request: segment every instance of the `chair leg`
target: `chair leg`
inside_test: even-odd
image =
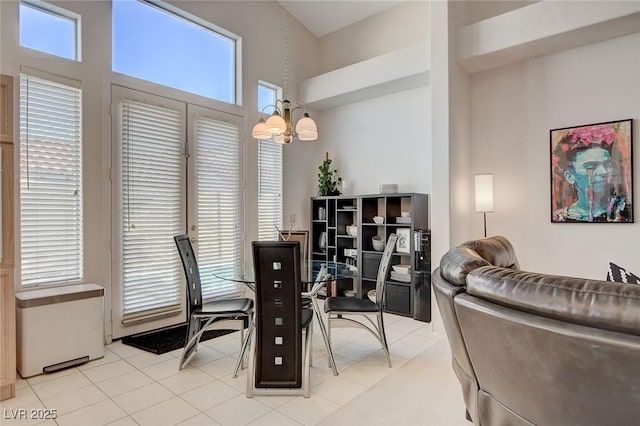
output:
[[[239,370],[243,362],[244,355],[246,351],[249,342],[253,333],[254,327],[254,316],[251,314],[248,326],[247,333],[243,340],[241,349],[235,368],[233,375],[233,378],[236,378]]]
[[[303,375],[303,395],[306,399],[310,397],[310,370],[311,364],[312,342],[312,334],[313,322],[311,322],[307,328],[305,338],[305,358],[303,366],[304,370]]]
[[[199,341],[199,337],[198,334],[200,333],[201,321],[199,318],[195,318],[191,317],[188,323],[188,327],[186,336],[185,341],[185,345],[179,360],[179,370],[182,370],[184,367],[190,360],[197,350],[197,346]]]
[[[331,313],[328,313],[327,318],[327,343],[328,347],[331,347]],[[332,363],[335,370],[334,372],[337,376],[337,369],[335,364],[335,360],[333,356],[333,353],[331,351],[331,356],[329,360],[328,361],[329,367],[332,367]]]
[[[377,317],[381,343],[382,343],[383,349],[387,358],[389,367],[391,368],[392,366],[389,350],[385,332],[382,312],[378,312]]]
[[[252,398],[255,381],[255,377],[254,376],[255,372],[256,352],[256,345],[255,339],[249,339],[249,355],[247,376],[246,395],[247,398]],[[252,332],[247,334],[253,334]]]
[[[334,376],[338,376],[338,373],[330,343],[327,333],[326,325],[322,319],[319,307],[316,298],[312,298],[312,306],[317,318],[319,325],[328,354],[329,367],[332,367]]]

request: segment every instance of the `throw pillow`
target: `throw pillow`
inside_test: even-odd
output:
[[[611,262],[609,264],[609,269],[607,275],[607,281],[635,284],[640,284],[640,277]]]

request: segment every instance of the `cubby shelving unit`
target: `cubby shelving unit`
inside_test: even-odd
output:
[[[423,321],[430,321],[430,252],[415,236],[420,235],[428,241],[430,237],[428,221],[428,195],[417,193],[397,193],[347,196],[311,197],[311,232],[312,260],[332,260],[355,264],[358,271],[357,278],[346,284],[341,283],[336,290],[338,294],[350,293],[356,297],[365,298],[368,291],[375,288],[378,268],[383,252],[374,250],[372,240],[373,236],[380,236],[386,241],[391,233],[397,233],[403,241],[404,247],[403,251],[395,250],[391,261],[392,265],[404,264],[411,265],[412,272],[406,282],[388,279],[386,284],[385,311],[416,318]],[[352,236],[347,233],[347,226],[357,225],[357,236]],[[322,231],[327,236],[326,248],[322,249],[320,243]],[[372,219],[376,216],[383,216],[383,223],[378,224]],[[408,213],[409,219],[399,219],[403,212]]]

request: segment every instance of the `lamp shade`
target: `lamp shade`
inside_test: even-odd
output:
[[[493,212],[494,207],[493,196],[493,174],[481,174],[475,176],[475,212]]]
[[[267,132],[274,134],[280,134],[285,132],[287,125],[284,119],[280,115],[277,111],[267,119],[265,124]]]
[[[296,127],[296,132],[299,140],[317,140],[318,136],[317,127],[315,122],[311,119],[306,112],[303,117],[297,122]]]
[[[256,139],[267,139],[271,137],[271,134],[266,131],[265,121],[261,118],[258,123],[255,124],[252,130],[252,137]]]

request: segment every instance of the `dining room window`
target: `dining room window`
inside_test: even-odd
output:
[[[271,139],[260,139],[258,143],[258,240],[273,240],[278,239],[278,230],[282,228],[283,203],[282,201],[283,175],[282,171],[283,165],[282,145],[275,142]],[[276,86],[261,81],[258,85],[258,110],[265,113],[270,114],[273,109],[268,107],[275,104],[280,89]]]
[[[43,1],[21,0],[19,6],[19,41],[21,46],[36,50],[67,59],[80,61],[80,25],[81,19],[79,15]]]
[[[241,57],[240,50],[240,37],[228,31],[163,1],[153,0],[120,0],[112,2],[112,71],[232,104],[237,103],[237,92],[238,72],[237,59]]]
[[[183,312],[185,289],[184,275],[173,236],[188,234],[197,257],[202,285],[202,294],[205,301],[240,295],[244,289],[243,285],[233,281],[217,279],[216,274],[234,273],[243,267],[243,228],[241,139],[242,117],[182,101],[114,85],[112,89],[112,133],[113,137],[112,178],[114,193],[113,202],[119,212],[112,221],[113,336],[121,336],[170,325]]]
[[[80,281],[83,277],[83,227],[82,109],[81,82],[60,77],[22,74],[20,78],[20,217],[21,283],[23,287]]]

